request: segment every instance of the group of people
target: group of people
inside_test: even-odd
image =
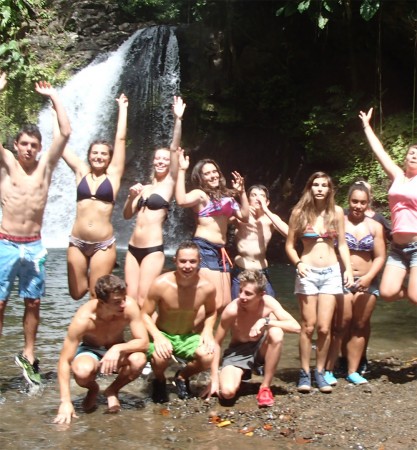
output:
[[[251,186],[246,193],[243,176],[233,171],[232,189],[228,187],[218,164],[212,159],[198,160],[191,173],[192,191],[186,190],[186,173],[191,163],[180,146],[183,114],[187,105],[177,96],[173,102],[174,128],[170,147],[156,150],[153,159],[153,176],[148,184],[137,183],[130,188],[123,212],[125,220],[137,216],[125,260],[125,281],[111,274],[116,261],[116,246],[111,217],[124,170],[128,106],[128,100],[123,93],[117,100],[119,112],[114,144],[101,140],[93,141],[88,151],[86,164],[68,146],[71,127],[57,92],[48,82],[38,82],[35,89],[38,93],[51,99],[55,114],[54,134],[50,150],[41,154],[41,136],[36,126],[23,127],[13,142],[17,157],[0,145],[0,191],[3,213],[0,231],[0,328],[3,323],[5,309],[15,278],[19,277],[19,295],[25,300],[24,325],[24,350],[15,357],[28,382],[40,384],[40,374],[34,347],[39,320],[40,299],[44,292],[46,251],[41,242],[41,227],[52,172],[61,156],[75,174],[77,186],[77,214],[69,240],[68,257],[68,281],[70,295],[77,300],[89,293],[90,300],[80,307],[70,324],[57,367],[61,401],[55,423],[69,423],[75,415],[69,388],[71,370],[78,385],[88,389],[83,405],[87,412],[95,407],[99,390],[97,373],[118,375],[105,391],[110,412],[120,410],[119,389],[139,376],[148,361],[153,369],[152,397],[155,402],[168,401],[165,372],[172,359],[185,362],[174,378],[179,398],[190,397],[190,377],[210,368],[210,382],[203,394],[231,401],[236,397],[241,383],[255,371],[264,375],[257,397],[258,406],[273,406],[274,400],[270,387],[280,358],[284,332],[299,333],[301,369],[297,388],[301,393],[312,390],[310,363],[314,331],[317,332],[314,381],[320,392],[330,392],[337,382],[333,369],[340,355],[347,360],[347,380],[355,384],[367,383],[360,368],[365,358],[370,332],[370,320],[378,294],[378,275],[385,265],[379,289],[381,297],[391,300],[407,297],[416,304],[417,264],[417,146],[409,147],[404,170],[391,160],[370,126],[372,111],[359,113],[365,132],[372,149],[392,182],[388,198],[392,215],[391,249],[386,262],[386,234],[377,214],[371,208],[371,187],[363,179],[352,185],[348,193],[349,208],[345,211],[335,204],[333,182],[325,172],[316,172],[309,179],[287,225],[280,217],[269,211],[269,190],[261,184]],[[286,254],[296,269],[295,293],[299,301],[301,325],[278,303],[268,274],[267,247],[275,230],[286,237]],[[163,228],[174,195],[178,206],[192,209],[196,224],[193,237],[179,245],[175,255],[175,270],[161,274],[165,263]],[[233,264],[226,250],[227,232],[230,225],[234,228],[237,253]],[[222,356],[222,345],[229,332],[231,341]],[[4,72],[0,77],[0,92],[7,86]],[[123,335],[125,327],[130,327],[131,339],[126,342]],[[408,273],[408,288],[403,284]]]

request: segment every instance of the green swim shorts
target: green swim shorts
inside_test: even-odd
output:
[[[171,343],[173,347],[173,355],[188,361],[194,359],[195,351],[199,347],[200,343],[200,335],[195,333],[182,335],[172,335],[168,333],[161,331],[161,332]],[[149,361],[154,351],[154,343],[150,342],[149,347],[147,355]]]

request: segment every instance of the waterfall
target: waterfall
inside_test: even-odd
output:
[[[166,26],[158,26],[139,30],[126,41],[114,52],[99,57],[87,67],[79,72],[59,91],[70,119],[73,132],[68,145],[85,161],[90,142],[98,138],[114,140],[117,115],[117,104],[115,100],[123,91],[129,98],[128,121],[128,141],[126,169],[113,214],[113,222],[119,248],[126,247],[135,220],[125,221],[122,216],[122,208],[130,185],[136,182],[148,183],[150,177],[152,152],[157,147],[168,146],[172,136],[173,117],[171,107],[173,96],[178,94],[180,80],[178,46],[174,28]],[[54,172],[45,213],[42,231],[44,242],[47,247],[65,248],[75,218],[76,202],[75,176],[62,159]],[[39,115],[39,124],[43,137],[43,148],[48,149],[52,138],[52,118],[50,108],[45,108]],[[181,215],[177,208],[172,208],[165,232],[168,247],[173,244],[178,237],[179,220]]]

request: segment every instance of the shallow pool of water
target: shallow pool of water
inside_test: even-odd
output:
[[[79,413],[79,418],[69,427],[53,425],[52,421],[56,413],[59,400],[59,393],[56,381],[56,365],[67,327],[80,302],[73,301],[68,294],[66,274],[66,250],[52,249],[49,253],[47,265],[47,294],[42,304],[41,321],[37,339],[37,353],[41,360],[41,368],[45,382],[43,391],[35,395],[28,394],[21,372],[14,364],[14,355],[22,349],[22,301],[14,296],[9,302],[0,349],[0,375],[1,405],[0,444],[2,449],[53,449],[116,448],[134,449],[145,448],[155,449],[164,448],[177,449],[194,448],[216,450],[238,445],[241,450],[259,445],[267,449],[275,446],[255,436],[249,440],[233,431],[219,430],[200,418],[209,416],[204,403],[193,403],[195,418],[177,419],[175,407],[166,415],[160,405],[153,405],[149,400],[149,382],[144,379],[135,380],[121,392],[122,412],[116,415],[106,415],[105,399],[101,398],[98,410],[90,415]],[[391,304],[379,301],[373,317],[372,335],[369,347],[369,357],[378,359],[386,356],[415,357],[417,352],[417,309],[406,302]],[[294,280],[294,269],[289,266],[278,264],[271,267],[272,282],[284,307],[299,319],[297,300],[292,293]],[[284,352],[277,375],[279,385],[280,371],[298,367],[298,337],[293,335],[287,335]],[[71,382],[72,396],[78,411],[85,391]],[[118,253],[119,268],[115,271],[120,275],[124,264],[124,251]],[[110,381],[104,378],[99,381],[104,388]]]

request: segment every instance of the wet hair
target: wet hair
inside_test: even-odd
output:
[[[266,199],[269,200],[270,198],[268,189],[264,185],[260,184],[258,184],[250,186],[248,190],[247,191],[248,198],[252,190],[256,189],[260,190],[264,192],[266,196]]]
[[[240,283],[253,283],[257,285],[256,291],[257,293],[264,292],[267,286],[267,279],[263,272],[258,270],[245,270],[238,274],[238,279]]]
[[[365,181],[355,181],[350,187],[348,193],[348,199],[349,201],[354,191],[359,191],[363,192],[367,195],[368,201],[369,204],[371,200],[371,196],[370,191],[367,186],[368,183]]]
[[[224,176],[220,169],[219,165],[215,161],[211,159],[202,159],[196,163],[192,171],[191,176],[191,181],[194,187],[198,188],[204,191],[209,197],[214,199],[219,200],[223,197],[230,196],[236,196],[237,193],[235,189],[228,189],[226,186],[226,181]],[[209,188],[204,180],[203,181],[202,170],[205,164],[213,164],[218,172],[219,174],[219,187],[215,189]]]
[[[90,145],[88,149],[87,156],[89,159],[93,146],[96,145],[104,145],[108,147],[110,157],[110,161],[112,159],[114,150],[113,145],[112,143],[106,140],[101,139],[97,139],[90,143]]]
[[[295,206],[293,210],[293,215],[296,219],[295,228],[295,236],[301,236],[308,224],[312,224],[316,221],[318,214],[314,198],[312,194],[312,187],[315,180],[319,178],[325,178],[328,184],[329,191],[325,201],[325,207],[324,224],[327,229],[335,229],[337,224],[337,220],[335,215],[334,186],[330,176],[324,172],[319,171],[312,174],[307,181],[299,201]]]
[[[96,283],[95,288],[95,292],[98,299],[106,302],[110,297],[112,293],[126,293],[126,282],[119,277],[112,274],[108,274],[110,275],[105,275],[99,278]]]
[[[175,257],[177,257],[180,250],[186,249],[190,249],[197,250],[199,258],[200,258],[200,251],[199,247],[194,241],[190,240],[185,240],[179,244],[175,254]]]
[[[27,135],[35,138],[38,139],[38,140],[41,145],[42,141],[42,137],[39,129],[37,125],[31,124],[26,124],[19,130],[15,138],[15,141],[18,142],[20,138],[21,138],[23,134],[27,134]]]

